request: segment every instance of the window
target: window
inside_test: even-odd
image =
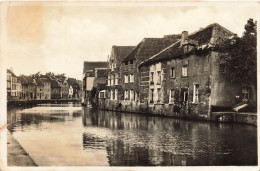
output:
[[[113,100],[113,90],[111,90],[110,93],[110,100]]]
[[[154,84],[153,79],[154,81],[154,72],[151,72],[150,79],[150,83],[153,84]]]
[[[130,82],[134,82],[134,74],[130,74]]]
[[[182,75],[183,77],[187,77],[188,76],[187,73],[187,65],[183,66],[182,67]]]
[[[115,89],[115,100],[119,99],[118,98],[118,91],[119,90]]]
[[[127,90],[125,90],[125,100],[128,100],[129,98],[129,91]]]
[[[161,71],[157,71],[158,79],[157,80],[157,84],[161,84]]]
[[[130,64],[133,64],[133,59],[131,59],[130,62]]]
[[[151,89],[150,91],[150,95],[151,99],[150,97],[150,103],[153,103],[154,99],[154,89]]]
[[[171,69],[171,78],[175,78],[176,77],[175,72],[175,68],[173,66]]]
[[[104,92],[100,92],[100,98],[104,98],[105,96]]]
[[[199,84],[194,84],[193,93],[193,103],[198,103],[199,101]]]
[[[134,100],[134,90],[130,90],[130,100]]]
[[[161,89],[159,88],[158,87],[157,92],[158,96],[157,103],[160,103],[161,99]]]
[[[111,75],[111,85],[114,85],[114,75]]]
[[[108,75],[108,86],[112,85],[111,84],[111,75]]]
[[[249,89],[246,88],[242,90],[242,100],[243,102],[247,102],[249,99]]]
[[[115,85],[118,85],[118,73],[116,73],[115,76]]]
[[[182,88],[181,91],[181,101],[183,104],[184,105],[187,103],[188,99],[188,89],[186,88]]]
[[[112,97],[115,101],[115,90],[112,90],[112,93],[113,97]]]
[[[174,89],[170,90],[170,92],[169,103],[174,103],[175,97],[174,99],[175,94],[175,90]]]
[[[128,83],[128,75],[125,75],[125,83]]]
[[[125,61],[125,65],[128,65],[128,61]]]

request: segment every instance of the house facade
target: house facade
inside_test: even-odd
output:
[[[122,79],[121,85],[122,83],[123,97],[121,103],[128,110],[134,111],[139,103],[140,93],[144,90],[140,89],[140,74],[138,68],[139,64],[145,60],[158,53],[163,49],[175,42],[176,42],[179,35],[172,35],[170,36],[165,36],[162,38],[145,38],[134,48],[130,54],[126,56],[122,62],[121,71],[121,81]]]
[[[24,77],[23,75],[21,76],[19,76],[18,79],[20,80],[21,84],[21,90],[20,99],[24,100],[28,100],[29,96],[28,91],[28,83]]]
[[[90,61],[86,61],[84,62],[83,71],[83,85],[82,103],[84,104],[88,104],[90,100],[91,95],[91,91],[94,86],[95,74],[95,68],[108,68],[108,62],[98,62]]]
[[[20,99],[21,93],[21,87],[22,89],[21,83],[17,76],[14,73],[12,69],[7,69],[7,96],[8,100],[11,99],[9,100],[13,99],[11,100],[16,100]]]
[[[36,87],[36,98],[37,100],[41,100],[45,99],[44,94],[44,82],[39,79],[34,79],[34,80]]]
[[[218,57],[220,52],[215,48],[217,44],[236,35],[218,24],[211,24],[205,28],[189,35],[188,32],[184,31],[179,41],[166,48],[159,53],[153,56],[139,65],[141,76],[141,82],[140,87],[142,88],[143,92],[140,97],[140,106],[152,113],[167,115],[186,115],[207,118],[211,117],[211,112],[217,111],[220,109],[231,109],[237,105],[244,101],[251,102],[252,104],[256,102],[256,97],[251,93],[253,90],[251,86],[246,84],[234,85],[225,80],[222,74],[222,66]]]
[[[43,83],[44,98],[44,99],[48,100],[46,99],[51,99],[51,80],[49,76],[47,75],[41,75],[40,79]]]
[[[111,52],[108,62],[109,60],[108,69],[107,82],[107,86],[106,91],[107,97],[106,97],[109,102],[113,102],[116,104],[120,102],[120,101],[124,99],[124,92],[122,88],[122,80],[123,82],[121,70],[122,62],[125,57],[131,53],[131,51],[136,47],[134,46],[112,46]]]

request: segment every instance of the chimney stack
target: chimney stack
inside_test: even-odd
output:
[[[181,47],[187,38],[188,36],[188,31],[183,31],[181,37]]]

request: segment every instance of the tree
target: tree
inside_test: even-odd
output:
[[[232,83],[248,83],[254,86],[256,90],[257,84],[257,46],[256,48],[257,40],[257,22],[250,18],[245,26],[245,30],[241,38],[236,38],[230,39],[220,44],[219,49],[220,52],[219,55],[221,62],[224,66],[225,69],[222,73],[225,79],[226,80]]]

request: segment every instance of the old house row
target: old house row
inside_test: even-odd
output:
[[[252,106],[256,105],[256,98],[255,87],[247,83],[239,84],[230,83],[223,75],[224,65],[220,62],[219,57],[220,49],[217,48],[219,44],[226,40],[234,40],[237,35],[216,23],[190,34],[184,30],[181,34],[171,35],[167,35],[161,38],[145,38],[136,46],[113,46],[108,62],[103,67],[107,66],[107,74],[106,87],[98,90],[106,95],[99,96],[99,104],[103,109],[136,112],[141,112],[168,115],[192,115],[209,118],[211,112],[229,110],[242,110]],[[88,84],[85,78],[86,85]]]
[[[81,94],[81,81],[79,81],[73,78],[68,78],[62,75],[56,75],[52,74],[40,75],[42,74],[28,76],[24,75],[16,76],[13,71],[12,69],[8,69],[7,72],[7,100],[35,100],[59,99],[76,98],[80,98]]]

